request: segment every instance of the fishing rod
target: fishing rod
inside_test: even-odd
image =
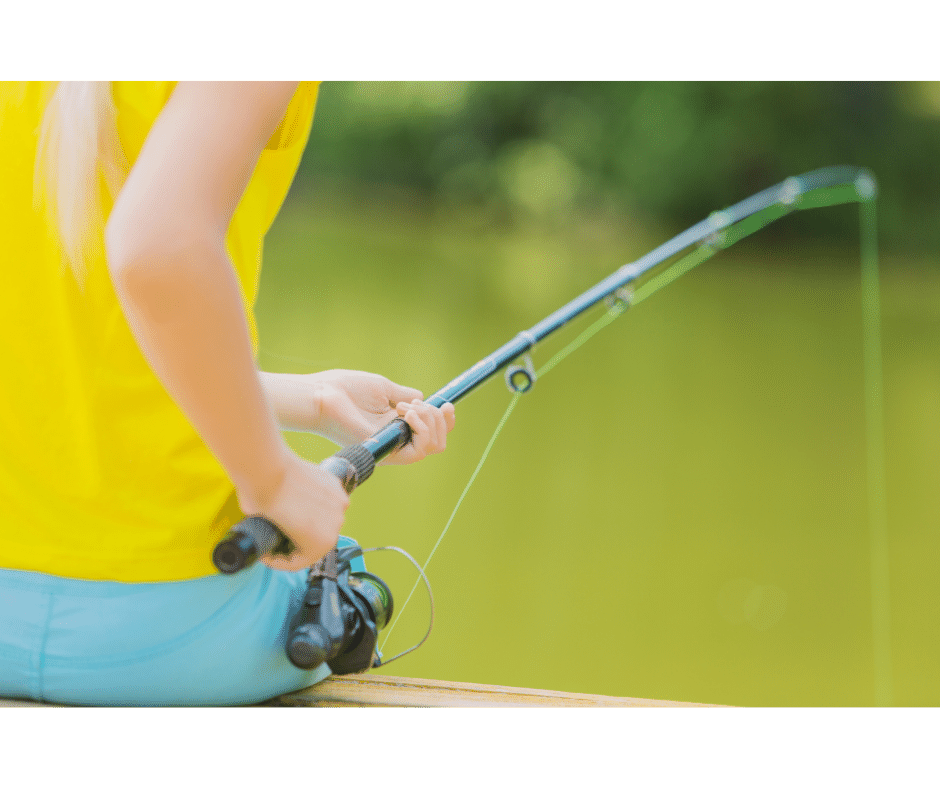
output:
[[[857,167],[841,166],[824,168],[789,178],[742,201],[714,213],[637,260],[622,267],[532,327],[524,331],[439,389],[425,402],[438,408],[448,402],[455,403],[502,370],[506,370],[506,383],[515,392],[527,392],[535,382],[535,372],[527,355],[534,346],[593,306],[605,300],[625,308],[630,302],[629,288],[674,256],[697,245],[701,248],[701,259],[705,259],[781,217],[794,211],[873,199],[876,193],[876,183],[870,171]],[[345,448],[321,462],[320,466],[337,477],[348,494],[370,477],[377,462],[409,442],[412,430],[403,419],[397,418],[361,443]],[[213,553],[213,562],[222,573],[231,574],[249,566],[266,553],[288,553],[292,548],[290,541],[273,522],[253,515],[236,524],[217,545]],[[520,357],[525,357],[525,364],[509,366]]]

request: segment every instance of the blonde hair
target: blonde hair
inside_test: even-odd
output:
[[[35,167],[35,193],[37,205],[44,203],[50,211],[52,223],[57,230],[63,251],[77,279],[83,281],[86,256],[92,244],[99,236],[105,220],[99,173],[103,173],[106,184],[112,196],[116,197],[126,175],[126,164],[117,131],[116,110],[112,95],[110,82],[59,82],[46,108],[42,123]]]

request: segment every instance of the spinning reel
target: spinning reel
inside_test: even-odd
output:
[[[300,669],[314,669],[325,662],[334,674],[362,673],[396,659],[420,646],[430,633],[433,622],[433,596],[432,601],[431,625],[420,643],[384,662],[377,648],[378,631],[388,626],[393,610],[393,598],[388,585],[379,577],[369,572],[352,572],[350,561],[366,552],[389,549],[402,553],[418,566],[406,552],[394,547],[365,550],[357,546],[341,548],[335,548],[309,570],[308,585],[301,608],[290,621],[286,649],[290,661]],[[419,570],[427,585],[427,579],[419,566]]]

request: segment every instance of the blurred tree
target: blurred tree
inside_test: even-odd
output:
[[[936,222],[940,168],[940,90],[934,83],[736,82],[568,82],[394,83],[370,82],[324,84],[312,139],[297,182],[301,189],[320,178],[370,185],[389,184],[448,205],[473,205],[503,219],[564,220],[576,214],[613,208],[684,225],[790,175],[833,163],[870,166],[880,181],[882,197],[880,211],[882,241],[895,248],[936,248],[940,235]],[[798,224],[799,233],[855,236],[858,222],[851,210],[808,213]],[[773,232],[790,232],[791,223],[782,223]]]

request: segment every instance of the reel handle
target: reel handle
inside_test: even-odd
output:
[[[292,542],[271,521],[259,516],[250,516],[236,524],[216,546],[213,552],[213,563],[219,571],[225,574],[233,574],[252,565],[258,558],[267,553],[289,553],[293,548]],[[395,449],[406,444],[411,439],[411,429],[401,418],[394,420],[364,442],[343,449],[320,463],[320,467],[337,477],[349,494],[370,477],[377,461]]]

